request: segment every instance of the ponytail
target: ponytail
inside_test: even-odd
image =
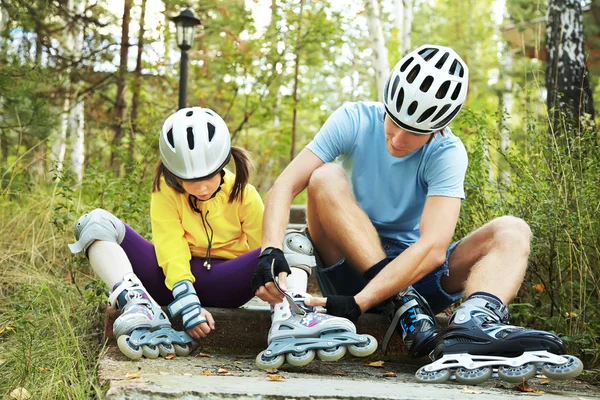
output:
[[[229,203],[236,201],[236,200],[242,202],[244,190],[249,180],[249,170],[252,164],[250,160],[248,152],[243,149],[236,147],[231,147],[231,154],[235,163],[235,174],[236,176],[233,188],[229,197]]]
[[[167,169],[165,167],[161,160],[159,160],[155,171],[155,175],[152,187],[152,192],[160,191],[161,177],[164,176],[166,184],[180,193],[186,193],[175,175],[173,174]]]

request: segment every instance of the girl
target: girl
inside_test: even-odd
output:
[[[122,311],[114,324],[114,333],[122,352],[133,360],[145,356],[151,358],[172,353],[187,355],[191,349],[192,339],[204,337],[216,328],[213,318],[202,306],[235,308],[241,306],[253,297],[251,278],[260,250],[263,203],[255,188],[248,183],[250,161],[245,151],[231,146],[228,128],[222,118],[210,109],[195,107],[179,110],[164,122],[159,141],[161,160],[157,167],[152,190],[151,209],[153,244],[144,239],[130,227],[105,210],[97,209],[81,217],[75,225],[76,244],[68,245],[73,253],[85,252],[93,269],[111,290],[108,303]],[[187,334],[173,330],[167,317],[158,305],[167,305],[172,317],[181,315]],[[224,168],[232,157],[235,163],[236,175]]]

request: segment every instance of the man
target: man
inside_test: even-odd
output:
[[[274,184],[267,197],[263,227],[263,251],[256,269],[253,284],[258,297],[274,304],[284,299],[273,283],[270,268],[277,274],[284,289],[289,268],[280,251],[293,198],[308,187],[307,215],[308,233],[317,253],[317,279],[324,297],[307,299],[307,304],[326,307],[327,313],[355,320],[366,310],[383,307],[403,339],[411,356],[420,357],[431,352],[438,334],[434,315],[465,296],[471,301],[485,301],[487,309],[506,310],[505,306],[515,295],[523,280],[530,248],[531,231],[523,220],[508,216],[495,219],[459,241],[451,244],[464,193],[464,179],[467,166],[467,155],[463,144],[447,127],[463,106],[468,88],[468,67],[451,48],[425,44],[401,59],[392,71],[385,87],[383,103],[361,102],[342,105],[327,121],[313,140],[288,166]],[[497,324],[502,324],[502,313],[498,312]]]

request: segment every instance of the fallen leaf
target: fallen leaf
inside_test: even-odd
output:
[[[543,283],[539,283],[534,285],[534,289],[535,289],[537,293],[543,293],[545,290],[545,285]]]
[[[141,370],[138,370],[138,372],[134,373],[127,372],[125,377],[128,379],[136,379],[141,377]]]
[[[546,379],[546,380],[541,381],[540,384],[543,385],[547,385],[551,383],[551,381]]]
[[[333,375],[345,376],[349,375],[345,372],[341,371],[333,371]]]
[[[203,357],[209,358],[213,357],[209,354],[200,352],[195,356],[198,357]]]
[[[229,374],[229,371],[223,368],[219,368],[217,372],[220,374]]]
[[[200,375],[205,376],[210,376],[213,374],[209,371],[211,370],[206,370]]]
[[[235,361],[233,362],[239,365],[241,365],[244,364],[240,361]]]
[[[462,393],[469,394],[482,394],[483,392],[475,390],[469,387],[465,386],[464,385],[462,392]]]
[[[39,369],[40,372],[46,372],[51,371],[47,368],[41,367]]]
[[[281,375],[274,375],[270,374],[266,376],[272,381],[278,381],[285,378]]]
[[[168,360],[176,358],[176,354],[172,353],[168,354],[166,357],[165,355],[165,359],[170,359]]]
[[[376,361],[365,364],[365,365],[369,367],[380,368],[384,368],[384,361]]]
[[[11,393],[10,392],[9,399],[14,400],[26,400],[31,398],[31,396],[28,391],[24,388],[19,387],[19,388],[14,389]]]
[[[268,374],[275,374],[279,371],[275,368],[269,368],[271,369],[267,369],[264,371]]]
[[[384,374],[384,377],[397,377],[396,373],[392,372],[387,372],[389,373]]]
[[[523,383],[514,386],[513,389],[523,392],[540,394],[544,394],[546,392],[531,387],[525,380]]]

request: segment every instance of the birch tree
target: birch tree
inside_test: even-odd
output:
[[[9,18],[8,13],[0,2],[0,59],[4,59],[8,41],[9,22]],[[6,135],[4,129],[0,129],[0,155],[2,159],[6,159],[8,151],[7,140]],[[0,128],[3,124],[4,120],[4,98],[0,92]]]
[[[384,39],[382,26],[380,18],[379,7],[377,0],[365,0],[364,4],[367,17],[368,28],[370,40],[371,48],[373,52],[373,64],[375,72],[375,77],[376,95],[379,102],[383,97],[383,91],[386,79],[388,78],[390,71],[387,52]]]
[[[546,51],[547,55],[546,72],[547,104],[552,124],[556,129],[560,113],[564,113],[568,120],[577,123],[587,113],[593,120],[594,110],[589,75],[586,64],[586,57],[584,49],[584,39],[581,4],[580,0],[549,0],[547,14],[546,37]]]
[[[396,27],[398,31],[398,40],[400,44],[400,52],[401,56],[407,55],[411,48],[411,38],[413,15],[413,0],[397,0],[396,5]]]

